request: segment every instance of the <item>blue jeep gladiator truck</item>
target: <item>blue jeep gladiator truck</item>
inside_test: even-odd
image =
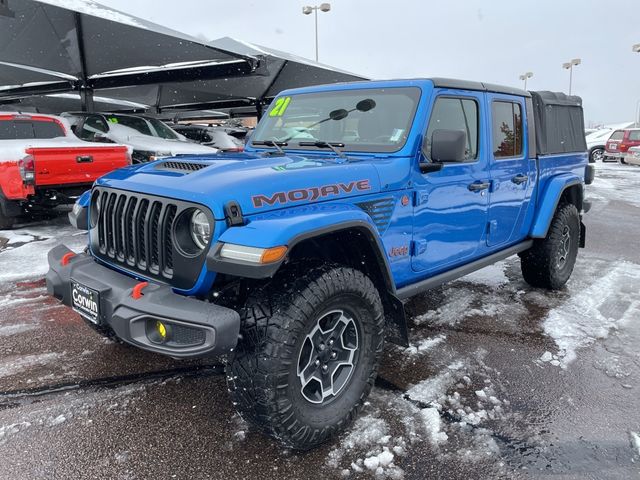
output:
[[[296,450],[314,447],[338,431],[356,416],[374,383],[385,340],[407,345],[407,325],[403,300],[512,255],[520,255],[523,278],[534,287],[558,289],[570,278],[579,248],[584,246],[584,185],[593,179],[593,167],[588,165],[581,99],[551,92],[532,92],[482,83],[436,78],[340,84],[284,91],[269,106],[244,153],[170,158],[117,170],[99,179],[73,208],[71,223],[88,230],[89,247],[79,255],[60,245],[49,252],[48,292],[76,311],[99,333],[143,349],[181,359],[211,355],[224,358],[229,389],[241,415],[260,429]]]

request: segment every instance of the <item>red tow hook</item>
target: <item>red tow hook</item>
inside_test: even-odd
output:
[[[64,266],[68,265],[69,261],[76,255],[74,252],[67,252],[61,259],[61,265]]]
[[[139,282],[132,290],[132,292],[131,297],[136,300],[141,298],[143,295],[142,290],[150,284],[147,282]]]

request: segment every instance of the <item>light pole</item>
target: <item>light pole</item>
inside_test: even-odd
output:
[[[316,63],[318,60],[318,9],[322,12],[329,12],[331,8],[330,3],[323,3],[318,6],[304,6],[302,9],[302,13],[309,16],[312,12],[315,13],[315,57]]]
[[[527,80],[533,76],[533,72],[526,72],[526,73],[519,76],[519,79],[524,81],[524,90],[526,90],[527,86]]]
[[[572,89],[572,73],[573,67],[581,64],[581,59],[579,58],[575,58],[577,59],[573,59],[569,62],[565,63],[562,65],[564,69],[568,69],[570,72],[569,95],[571,95]]]
[[[640,53],[640,43],[632,46],[632,51],[636,53]]]

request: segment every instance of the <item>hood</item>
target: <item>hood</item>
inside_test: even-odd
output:
[[[290,207],[380,192],[380,184],[377,171],[371,162],[361,160],[349,162],[329,156],[303,156],[295,155],[276,157],[266,157],[248,154],[228,154],[171,159],[171,163],[166,163],[168,159],[117,170],[101,178],[97,184],[114,188],[184,200],[204,204],[212,210],[216,219],[224,218],[223,206],[230,201],[237,201],[245,216]],[[174,162],[187,162],[207,166],[196,171],[176,169]]]

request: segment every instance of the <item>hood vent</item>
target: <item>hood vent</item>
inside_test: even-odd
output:
[[[189,174],[198,171],[207,167],[211,165],[210,163],[196,162],[178,161],[172,161],[164,161],[156,165],[155,169],[158,170],[180,172],[180,173]]]
[[[393,213],[395,202],[394,198],[390,197],[370,201],[357,203],[356,205],[367,213],[372,219],[380,234],[384,233],[389,225]]]

